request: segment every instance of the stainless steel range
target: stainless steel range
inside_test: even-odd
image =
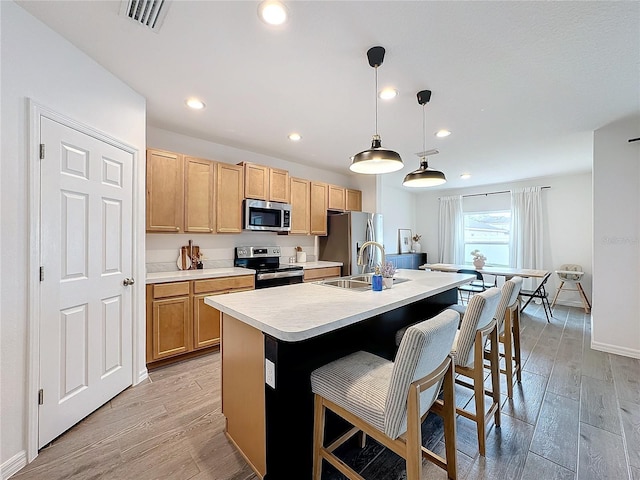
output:
[[[280,264],[281,249],[277,246],[244,246],[235,248],[234,266],[248,268],[256,270],[255,289],[293,284],[302,282],[304,273],[301,266],[285,265]]]

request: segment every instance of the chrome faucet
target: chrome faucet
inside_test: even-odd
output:
[[[357,260],[357,265],[362,266],[363,264],[363,253],[366,247],[371,246],[369,245],[376,246],[381,252],[381,261],[383,266],[385,263],[385,253],[383,245],[377,242],[371,241],[367,241],[360,246],[360,248]],[[364,274],[364,267],[363,272]]]

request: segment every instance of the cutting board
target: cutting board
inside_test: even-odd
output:
[[[191,246],[191,250],[189,246],[182,246],[177,260],[177,266],[179,270],[187,270],[196,269],[199,257],[199,246]],[[190,258],[190,249],[193,255]]]

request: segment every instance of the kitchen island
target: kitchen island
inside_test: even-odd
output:
[[[292,285],[205,298],[205,303],[222,311],[222,409],[227,421],[226,433],[259,476],[269,480],[293,478],[300,479],[311,478],[313,415],[313,400],[309,377],[312,370],[331,361],[359,350],[365,350],[389,359],[395,356],[395,332],[402,327],[433,316],[448,306],[457,302],[457,287],[472,280],[471,275],[409,270],[398,270],[396,277],[408,280],[382,292],[346,289],[314,283]],[[343,423],[327,421],[328,438],[344,430]]]

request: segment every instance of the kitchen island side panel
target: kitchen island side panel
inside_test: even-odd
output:
[[[222,371],[222,412],[226,418],[226,433],[253,469],[261,478],[265,477],[266,469],[265,422],[264,335],[261,331],[224,313],[222,319],[221,365]]]

